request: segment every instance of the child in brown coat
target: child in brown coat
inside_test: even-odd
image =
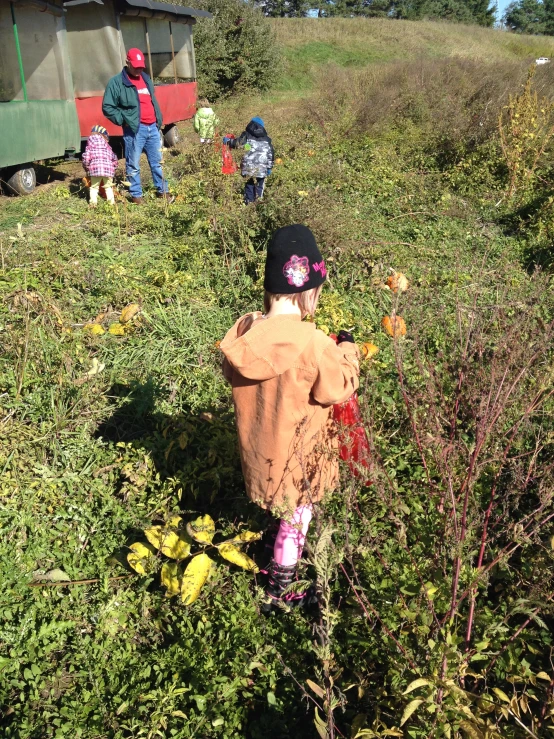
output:
[[[219,345],[225,356],[223,370],[232,387],[242,466],[248,495],[255,502],[281,519],[270,567],[266,591],[268,608],[280,601],[303,603],[306,594],[282,594],[294,579],[312,514],[312,506],[337,485],[338,465],[336,433],[332,417],[332,405],[346,400],[358,387],[358,350],[350,333],[340,332],[338,345],[312,323],[301,321],[305,316],[314,314],[327,271],[313,235],[305,225],[293,225],[278,229],[268,248],[265,271],[265,314],[257,312],[242,316]]]

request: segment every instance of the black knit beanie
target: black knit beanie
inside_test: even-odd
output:
[[[327,273],[326,267],[313,235],[309,228],[299,223],[281,228],[274,234],[268,247],[266,260],[264,286],[265,290],[274,294],[293,294],[308,291],[321,285],[325,281]]]

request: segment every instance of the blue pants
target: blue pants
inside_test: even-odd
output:
[[[143,193],[140,176],[140,158],[143,151],[145,152],[150,168],[154,184],[159,194],[168,191],[167,181],[163,179],[161,163],[161,141],[160,132],[156,124],[145,125],[141,123],[136,134],[127,126],[123,127],[127,178],[130,183],[130,193],[132,197],[142,197]]]
[[[244,200],[245,204],[251,203],[263,197],[265,181],[265,178],[251,178],[246,181],[244,193]]]

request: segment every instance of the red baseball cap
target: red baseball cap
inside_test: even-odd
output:
[[[132,48],[128,50],[127,55],[126,61],[132,64],[133,67],[140,68],[145,68],[145,64],[144,55],[140,49],[136,48]]]

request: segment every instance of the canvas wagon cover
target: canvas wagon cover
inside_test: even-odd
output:
[[[146,29],[149,37],[153,77],[174,80],[175,74],[180,79],[195,79],[195,62],[192,35],[192,17],[184,15],[174,17],[171,28],[175,53],[175,68],[172,59],[169,19],[142,17],[142,9],[129,8],[129,15],[123,14],[119,15],[112,0],[104,0],[102,5],[95,2],[66,3],[66,21],[75,97],[80,98],[94,97],[103,95],[108,80],[125,65],[126,48],[137,47],[147,53]],[[191,13],[208,14],[190,9]],[[162,7],[157,2],[152,4]],[[164,3],[165,8],[171,7]]]

